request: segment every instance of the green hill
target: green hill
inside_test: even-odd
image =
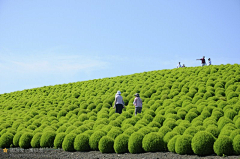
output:
[[[0,147],[5,148],[13,147],[30,148],[49,147],[62,148],[67,151],[80,151],[99,150],[104,153],[110,152],[123,153],[127,152],[134,153],[158,151],[168,151],[175,152],[179,154],[188,154],[209,155],[215,153],[220,156],[227,155],[240,154],[240,65],[236,64],[232,65],[225,65],[198,67],[190,67],[168,70],[163,70],[139,73],[131,75],[100,79],[86,81],[31,89],[3,94],[0,95]],[[115,95],[118,90],[121,91],[126,106],[125,107],[122,114],[116,114],[113,106]],[[142,113],[135,116],[133,102],[135,93],[139,93],[143,101],[143,108]]]

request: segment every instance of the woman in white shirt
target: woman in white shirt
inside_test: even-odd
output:
[[[211,60],[212,59],[208,58],[208,66],[211,65]]]
[[[137,92],[134,96],[136,96],[133,103],[135,107],[135,115],[137,115],[137,113],[141,113],[142,109],[142,100]]]

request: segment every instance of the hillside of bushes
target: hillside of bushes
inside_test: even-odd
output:
[[[207,155],[216,154],[220,156],[233,154],[240,155],[240,65],[236,64],[232,65],[228,64],[226,65],[221,65],[198,67],[188,67],[176,69],[155,71],[139,73],[130,75],[99,79],[52,86],[46,86],[39,88],[24,90],[0,95],[0,147],[3,148],[15,147],[28,148],[52,147],[57,148],[62,148],[66,151],[85,151],[98,150],[104,153],[124,153],[128,152],[133,153],[168,151],[180,154],[188,154]],[[113,106],[115,95],[118,90],[121,91],[126,106],[125,107],[122,114],[115,113]],[[133,102],[135,93],[139,93],[143,101],[143,108],[142,113],[135,116]]]

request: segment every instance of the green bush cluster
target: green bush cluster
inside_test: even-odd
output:
[[[138,73],[132,75],[109,78],[98,79],[73,83],[30,89],[10,93],[0,94],[0,147],[9,147],[13,146],[27,148],[51,147],[62,148],[66,151],[84,151],[99,150],[104,153],[112,152],[121,153],[129,152],[132,153],[138,153],[146,151],[169,151],[181,154],[187,154],[208,155],[214,153],[221,156],[224,155],[239,154],[240,116],[240,74],[240,65],[236,64],[232,65],[224,65],[205,67],[189,67],[181,69],[164,70]],[[113,107],[116,90],[121,90],[125,104],[125,108],[122,114],[116,114]],[[142,113],[135,116],[133,102],[135,93],[139,93],[143,101],[143,106]],[[159,146],[161,142],[165,143]]]

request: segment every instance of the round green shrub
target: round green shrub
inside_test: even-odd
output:
[[[68,134],[67,134],[64,139],[62,145],[62,147],[64,151],[74,151],[74,139],[75,141],[76,134],[72,133]]]
[[[100,139],[99,143],[99,147],[98,145],[100,152],[105,153],[110,153],[114,152],[114,147],[113,149],[114,143],[114,139],[108,136],[104,136]]]
[[[144,135],[145,135],[153,131],[151,127],[143,127],[139,129],[138,132],[143,134]]]
[[[147,152],[159,152],[164,150],[163,134],[155,132],[151,132],[153,133],[150,133],[144,136],[142,143],[142,148]]]
[[[176,121],[177,120],[172,119],[174,120],[168,120],[170,121],[165,120],[165,123],[164,121],[163,126],[167,126],[172,129],[177,126]]]
[[[158,122],[161,126],[162,125],[166,118],[162,115],[156,115],[153,120],[154,121]]]
[[[195,118],[199,116],[197,114],[193,112],[188,112],[190,113],[186,114],[185,119],[189,121],[190,122]]]
[[[170,139],[169,143],[168,141],[167,147],[170,152],[174,152],[175,154],[175,145],[177,138],[181,136],[182,135],[176,135],[171,139]]]
[[[122,135],[117,136],[115,140],[114,141],[114,148],[115,152],[119,154],[122,153],[127,153],[128,151],[128,144],[129,136],[125,134],[120,134]]]
[[[42,134],[43,133],[36,133],[33,137],[31,141],[31,147],[34,148],[40,148],[40,141]]]
[[[112,121],[108,124],[115,127],[121,127],[121,121],[117,119]]]
[[[210,155],[214,152],[213,147],[215,140],[214,136],[210,133],[205,131],[201,131],[197,133],[196,133],[192,139],[192,149],[195,154],[200,155]]]
[[[177,121],[177,120],[182,119],[176,114],[168,114],[164,116],[167,118],[171,118]]]
[[[19,146],[22,148],[26,149],[31,147],[31,141],[33,137],[33,134],[28,132],[27,132],[23,134],[19,140]]]
[[[77,129],[77,127],[72,125],[68,127],[65,132],[68,134],[71,132],[75,132],[73,131]]]
[[[216,138],[217,138],[220,132],[218,128],[216,127],[218,126],[213,125],[209,125],[209,127],[207,127],[205,131],[206,131],[210,133]]]
[[[54,145],[54,141],[56,134],[55,132],[51,131],[45,131],[42,135],[40,141],[40,146],[43,147],[53,147]]]
[[[110,131],[113,127],[112,125],[107,125],[103,127],[102,130],[106,131],[106,132]]]
[[[239,135],[235,136],[235,138],[233,140],[233,148],[234,152],[236,155],[240,155],[240,135]]]
[[[74,141],[74,149],[78,151],[83,151],[81,152],[86,151],[90,151],[89,141],[90,135],[88,135],[84,133],[85,134],[81,134],[77,135]]]
[[[240,129],[236,129],[232,131],[230,135],[230,137],[232,140],[238,135],[240,135]]]
[[[178,137],[175,144],[175,149],[176,153],[183,155],[186,154],[192,154],[193,152],[191,147],[191,143],[192,137],[191,135],[182,135]]]
[[[54,141],[54,147],[57,148],[62,148],[62,144],[64,139],[66,135],[66,133],[62,132],[60,133],[58,133],[55,138]]]
[[[108,136],[114,139],[119,135],[123,133],[122,132],[121,128],[115,127],[114,127],[107,133],[107,137]]]
[[[131,136],[131,134],[135,133],[134,132],[138,131],[138,128],[135,127],[131,127],[127,129],[124,131],[124,134]]]
[[[57,129],[57,133],[64,132],[67,130],[67,127],[63,125],[64,126],[62,126]]]
[[[184,126],[176,126],[172,131],[177,133],[181,135],[183,134],[186,129]]]
[[[88,130],[83,133],[86,134],[90,136],[95,132],[92,130]]]
[[[228,109],[224,112],[224,116],[225,116],[230,119],[233,120],[233,118],[239,113],[232,109]]]
[[[128,144],[128,148],[129,152],[133,154],[140,153],[144,151],[142,147],[142,141],[144,137],[144,135],[138,132],[133,133],[131,136],[130,136]]]
[[[166,135],[165,134],[163,139],[165,148],[167,148],[167,146],[168,142],[175,136],[180,134],[177,133],[172,131],[170,133],[169,131]]]
[[[0,139],[0,147],[3,148],[9,148],[10,146],[13,142],[13,138],[14,138],[13,134],[9,133],[6,133],[2,135]]]
[[[19,132],[15,134],[13,138],[13,145],[17,147],[19,146],[19,140],[23,133],[24,132]]]
[[[95,131],[91,136],[89,139],[89,144],[91,149],[94,150],[99,150],[98,147],[99,142],[102,137],[106,135],[107,134],[103,131],[97,130],[99,131]]]
[[[147,125],[149,126],[147,127],[156,127],[160,128],[161,126],[161,124],[157,123],[159,122],[153,121]]]
[[[178,125],[178,126],[182,126],[186,128],[190,127],[191,125],[191,123],[187,120],[182,120]]]
[[[186,134],[193,136],[199,131],[194,127],[190,126],[192,127],[187,128],[184,132],[183,134],[185,135]]]
[[[185,110],[179,110],[177,113],[178,117],[182,119],[185,119],[185,117],[187,113]]]
[[[159,129],[158,133],[159,132],[165,135],[166,133],[167,135],[167,133],[172,131],[172,129],[167,126],[163,126]]]
[[[233,147],[231,138],[227,136],[220,136],[215,142],[213,148],[214,148],[214,152],[219,156],[228,155],[232,155],[233,153]]]
[[[235,122],[235,126],[239,129],[240,129],[240,118],[238,118]]]
[[[121,129],[124,131],[131,127],[133,127],[133,125],[129,124],[126,124],[122,125]]]
[[[218,127],[220,131],[225,125],[229,123],[233,123],[234,122],[230,119],[226,117],[221,117],[218,122]]]

